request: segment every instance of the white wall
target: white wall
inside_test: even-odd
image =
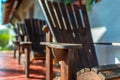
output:
[[[93,6],[93,7],[91,11],[89,11],[89,16],[91,27],[92,28],[98,28],[98,30],[96,29],[98,32],[96,32],[96,35],[100,36],[98,35],[103,34],[99,40],[97,41],[100,42],[120,42],[120,35],[119,37],[120,33],[120,9],[119,11],[120,4],[120,0],[100,0],[102,1],[94,5]],[[100,65],[101,64],[111,64],[118,63],[120,59],[120,47],[116,46],[117,47],[109,46],[96,46],[97,53]],[[99,31],[100,26],[101,27],[104,27],[106,29],[104,33],[105,34],[101,33],[104,31]],[[98,36],[93,36],[93,39],[96,39],[97,37]]]
[[[35,9],[34,18],[42,19],[45,20],[44,16],[40,7],[38,0],[34,0],[35,2]],[[61,0],[50,0],[53,1],[58,1],[59,2]]]
[[[34,12],[34,18],[41,19],[45,20],[42,10],[40,7],[38,0],[35,0],[35,5],[34,9],[35,7]]]

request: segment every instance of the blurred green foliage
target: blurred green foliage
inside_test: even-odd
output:
[[[82,0],[85,2],[87,10],[91,10],[93,4],[99,2],[101,0]],[[73,2],[78,0],[65,0],[65,4],[68,4]]]
[[[9,34],[9,30],[5,29],[1,30],[0,31],[0,50],[9,50],[11,46],[9,46],[9,41],[12,37],[13,36]]]
[[[93,4],[95,0],[85,0],[85,2],[87,10],[91,10],[92,4]]]
[[[66,0],[65,3],[66,4],[72,3],[71,2],[71,0]]]
[[[0,45],[1,47],[5,47],[9,42],[9,34],[5,33],[1,34],[0,35]]]

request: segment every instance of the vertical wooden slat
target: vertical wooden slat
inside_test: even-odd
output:
[[[80,14],[79,10],[80,12],[80,7],[76,6],[78,5],[73,5],[74,10],[76,19],[78,26],[79,29],[82,34],[83,30],[83,27],[81,18]]]
[[[52,34],[54,38],[55,39],[56,39],[54,34],[53,33],[54,29],[53,25],[54,26],[53,24],[49,13],[47,7],[45,3],[46,0],[39,0],[39,4],[40,4],[44,14],[49,26],[52,26],[48,29],[50,29]]]
[[[60,5],[55,2],[53,2],[53,6],[55,11],[55,15],[56,13],[58,23],[62,30],[63,28],[65,31],[65,26],[63,22],[63,18],[62,20],[63,16],[61,13],[59,6]]]
[[[41,35],[43,35],[41,29],[42,29],[42,25],[43,25],[41,20],[37,20],[37,22],[36,23],[38,27],[36,27],[36,29],[39,37],[40,36],[38,39],[37,37],[38,41],[42,42],[40,41],[42,41],[44,36]]]
[[[70,4],[68,4],[67,7],[68,12],[72,26],[73,29],[77,30],[77,26],[75,20],[73,12],[74,12],[72,8],[72,5]]]
[[[56,39],[60,41],[63,40],[63,36],[64,37],[64,41],[68,40],[66,38],[65,39],[66,35],[64,35],[66,31],[65,26],[64,24],[63,26],[63,21],[61,12],[60,8],[62,7],[58,7],[60,6],[55,2],[54,1],[51,9],[54,10],[54,14],[55,12],[56,19],[58,23],[59,28],[56,28],[55,32],[54,30],[54,34],[57,36],[58,35],[62,35],[57,37],[60,37]],[[62,30],[64,33],[61,33]],[[54,18],[53,17],[53,19],[54,19]]]
[[[71,31],[71,29],[69,21],[66,10],[66,7],[64,3],[60,3],[61,10],[64,21],[65,25],[67,28],[67,30]]]
[[[57,34],[61,35],[60,34],[62,35],[60,32],[60,31],[62,27],[57,23],[59,23],[58,20],[57,15],[54,13],[56,13],[54,9],[55,9],[53,5],[50,1],[47,1],[46,4],[48,7],[49,5],[48,9],[51,19],[54,25],[55,26],[50,26],[54,28],[53,29],[55,28],[56,29],[52,31],[54,31],[54,35],[57,36]],[[60,41],[62,39],[60,35],[58,38]],[[59,8],[58,9],[59,11]],[[64,36],[65,35],[63,35],[63,36]]]
[[[67,43],[71,42],[72,44],[73,40],[72,36],[73,38],[71,26],[69,20],[69,16],[66,9],[67,9],[65,4],[64,3],[60,3],[59,6],[61,10],[62,18],[63,16],[63,21],[65,25],[64,25],[67,29],[66,30],[61,32],[61,34],[65,35],[64,36],[64,39],[58,40],[58,42],[67,42]],[[69,33],[69,34],[68,35],[68,33]]]
[[[74,42],[78,43],[82,42],[81,41],[80,37],[81,39],[81,33],[80,35],[81,31],[80,33],[77,25],[76,22],[76,17],[73,15],[75,15],[74,12],[75,12],[73,8],[73,5],[69,4],[67,6],[68,15],[69,15],[70,22],[72,26],[73,34],[72,36],[74,37]],[[82,26],[81,25],[81,27],[82,27]]]
[[[48,5],[48,10],[53,23],[54,23],[54,27],[56,28],[60,28],[59,27],[56,15],[53,8],[55,8],[51,5],[53,4],[49,1],[48,0],[46,4]]]

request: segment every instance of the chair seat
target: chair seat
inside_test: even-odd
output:
[[[120,76],[120,64],[111,64],[109,65],[104,65],[95,67],[92,69],[96,69],[98,73],[99,72],[103,74],[102,75],[106,78],[104,79],[110,79],[119,78]]]
[[[108,80],[111,79],[109,80],[113,79],[111,80],[116,79],[120,79],[120,69],[115,69],[113,70],[101,71],[102,75],[104,76],[106,80]]]
[[[34,52],[33,55],[34,53],[34,58],[37,60],[41,60],[39,59],[45,60],[45,56],[47,55],[43,52],[42,53]]]

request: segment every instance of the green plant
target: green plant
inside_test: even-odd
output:
[[[84,1],[86,5],[87,10],[91,10],[92,5],[95,3],[99,2],[101,0],[78,0],[78,1]],[[65,3],[68,4],[77,0],[69,0],[65,0]]]
[[[66,4],[72,3],[71,2],[71,0],[66,0],[65,3]]]
[[[12,33],[11,35],[11,29],[5,28],[7,29],[1,29],[0,32],[0,50],[11,50],[12,49],[12,45],[11,42],[14,38]]]
[[[0,35],[0,44],[1,50],[4,49],[6,49],[7,44],[8,46],[9,40],[9,36],[10,38],[9,34],[5,33],[1,34]]]

